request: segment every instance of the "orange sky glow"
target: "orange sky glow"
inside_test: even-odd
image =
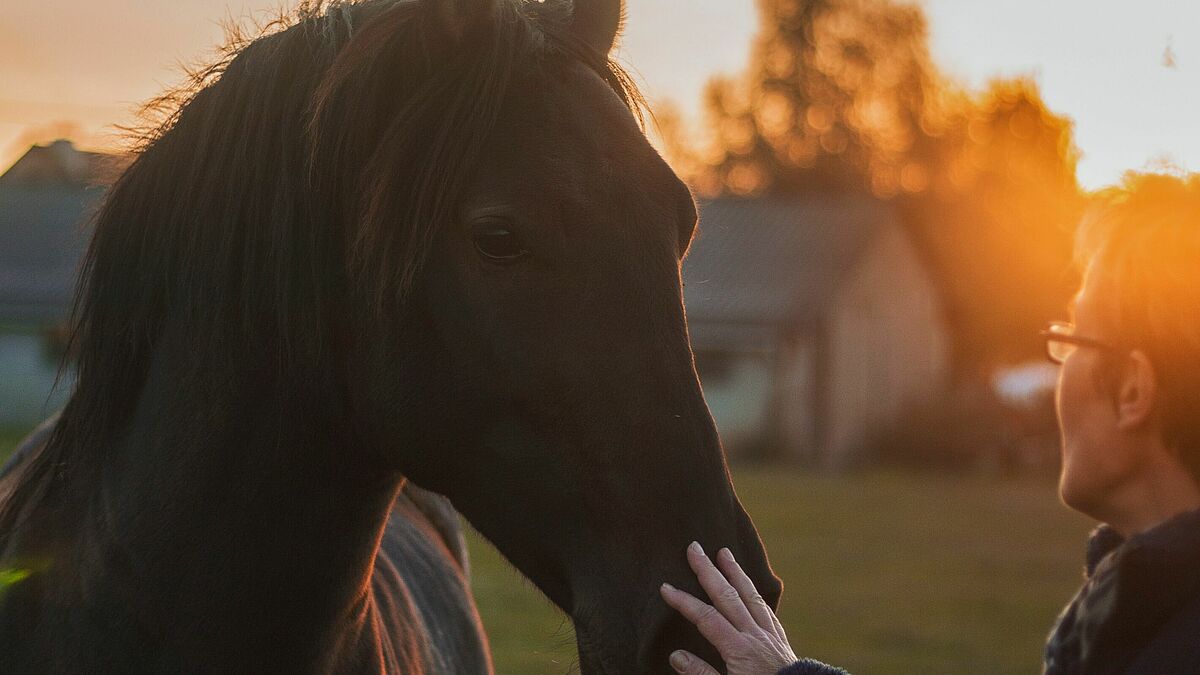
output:
[[[1034,75],[1050,108],[1073,119],[1083,157],[1078,169],[1085,189],[1114,183],[1125,170],[1165,165],[1200,171],[1200,3],[1148,0],[1131,5],[1121,0],[1011,0],[923,0],[930,20],[933,55],[948,74],[974,87],[995,76]],[[0,167],[5,167],[31,144],[68,136],[86,148],[111,149],[120,146],[118,126],[133,123],[136,106],[180,78],[180,63],[198,63],[221,39],[220,19],[261,17],[280,6],[279,0],[87,0],[5,0],[0,6]],[[745,65],[757,21],[754,0],[689,0],[683,12],[681,0],[628,0],[629,25],[619,57],[639,75],[652,101],[670,100],[687,114],[697,115],[703,84],[715,73],[738,73]]]

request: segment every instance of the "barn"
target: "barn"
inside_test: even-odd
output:
[[[731,456],[759,456],[833,468],[852,465],[868,445],[902,422],[906,410],[945,394],[949,342],[937,288],[916,246],[910,241],[895,207],[866,196],[822,196],[746,200],[722,199],[701,203],[701,226],[683,267],[689,329],[705,395]],[[58,355],[53,335],[67,316],[77,265],[87,242],[83,226],[104,192],[96,185],[105,157],[77,151],[66,141],[33,148],[0,178],[0,426],[29,426],[60,406],[70,386],[70,376],[54,391]]]
[[[893,205],[862,195],[815,195],[789,198],[719,199],[702,203],[699,231],[683,267],[685,304],[696,364],[708,403],[730,456],[755,456],[832,469],[855,465],[870,446],[904,423],[906,411],[937,401],[947,389],[950,340],[939,291],[931,272]]]
[[[33,147],[0,177],[0,427],[27,428],[63,405],[71,385],[71,373],[66,373],[56,389],[61,342],[58,337],[68,314],[77,267],[88,242],[83,226],[104,191],[94,185],[106,157],[76,150],[68,141],[59,141],[49,145]]]

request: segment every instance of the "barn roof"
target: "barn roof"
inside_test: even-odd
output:
[[[26,185],[0,181],[0,321],[25,322],[55,321],[65,318],[71,299],[76,269],[86,247],[86,234],[83,229],[87,216],[104,190],[98,188],[68,184]]]
[[[81,151],[75,148],[72,142],[60,139],[48,144],[32,146],[0,176],[0,181],[7,183],[38,184],[95,184],[113,176],[113,172],[120,169],[120,160],[118,156],[95,152]]]
[[[700,203],[700,227],[683,267],[686,307],[694,338],[698,332],[729,333],[724,337],[743,341],[747,334],[755,334],[756,341],[768,339],[778,325],[811,321],[820,317],[840,282],[880,226],[897,223],[893,209],[871,198],[824,197],[818,198],[719,199]],[[43,321],[64,318],[71,299],[76,270],[87,244],[83,226],[104,190],[77,183],[15,181],[8,175],[0,178],[0,321]]]
[[[61,140],[42,146],[33,146],[0,177],[0,322],[23,323],[57,322],[65,318],[70,305],[77,268],[86,248],[87,238],[84,228],[105,189],[94,186],[118,167],[116,156],[77,150],[69,141]]]
[[[726,324],[725,333],[740,325],[740,331],[774,332],[773,327],[814,321],[821,316],[846,272],[852,268],[873,235],[884,226],[898,224],[897,214],[890,206],[869,197],[824,196],[814,197],[715,200],[700,203],[700,227],[683,267],[685,304],[693,334],[720,331],[719,324]]]

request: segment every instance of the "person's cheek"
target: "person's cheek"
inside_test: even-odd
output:
[[[1060,478],[1060,489],[1062,498],[1069,506],[1081,500],[1086,489],[1086,456],[1081,452],[1083,427],[1082,421],[1085,393],[1083,389],[1085,375],[1076,354],[1071,356],[1062,367],[1057,388],[1056,402],[1060,427],[1062,458],[1062,474]]]
[[[1073,355],[1062,365],[1057,388],[1056,402],[1064,453],[1069,451],[1076,442],[1078,435],[1078,418],[1080,414],[1081,395],[1080,386],[1081,375],[1079,362]]]

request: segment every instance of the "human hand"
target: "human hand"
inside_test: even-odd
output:
[[[706,603],[687,593],[664,583],[659,591],[666,603],[687,618],[718,651],[725,661],[729,675],[773,675],[798,660],[788,642],[784,631],[774,612],[764,600],[727,548],[720,549],[715,567],[698,543],[692,542],[687,551],[687,558],[703,589],[713,601],[715,606]],[[670,664],[679,673],[686,675],[719,675],[717,670],[694,654],[681,650],[671,653]]]

